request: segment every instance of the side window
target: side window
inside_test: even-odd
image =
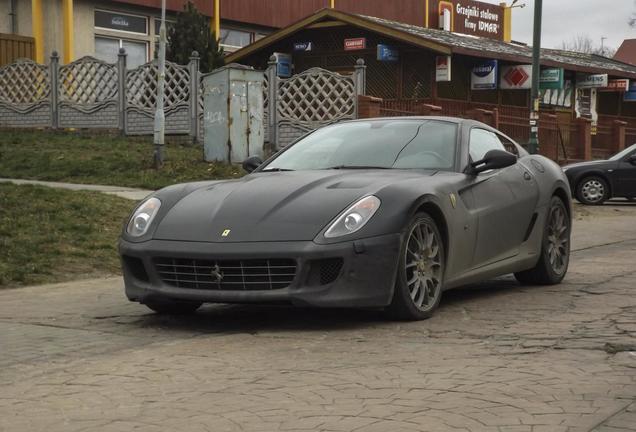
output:
[[[470,131],[469,152],[471,158],[473,162],[483,159],[486,153],[491,150],[506,150],[504,146],[496,134],[493,133],[484,129],[474,128]]]
[[[519,153],[518,148],[512,141],[505,137],[501,135],[497,134],[497,136],[503,145],[506,151],[507,151],[519,157]]]

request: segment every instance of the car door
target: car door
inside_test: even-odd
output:
[[[636,157],[636,151],[634,151],[622,158],[618,163],[612,175],[613,177],[614,188],[613,193],[614,196],[629,197],[636,197],[636,159],[631,159]]]
[[[473,197],[473,210],[477,223],[477,238],[473,256],[473,268],[484,266],[516,255],[530,225],[538,198],[538,186],[532,174],[522,164],[518,163],[509,167],[484,172],[474,176],[469,184]],[[503,142],[504,138],[494,132],[474,126],[470,131],[469,144],[469,152],[471,161],[481,160],[489,150],[507,150]]]

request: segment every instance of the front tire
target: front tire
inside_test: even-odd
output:
[[[577,200],[584,204],[591,205],[600,205],[610,198],[609,187],[608,183],[603,178],[596,176],[590,176],[582,179],[578,184],[576,190],[576,196]]]
[[[443,286],[443,277],[445,266],[444,246],[440,232],[434,220],[427,213],[417,213],[410,221],[405,231],[400,253],[397,278],[392,301],[387,310],[390,317],[401,320],[420,320],[430,318],[438,306],[441,298]]]
[[[565,276],[569,265],[570,247],[571,219],[563,202],[559,197],[553,196],[549,208],[547,220],[545,224],[540,257],[538,263],[534,268],[514,274],[516,278],[521,284],[538,285],[551,285],[560,283]]]
[[[202,303],[196,302],[185,302],[170,300],[160,300],[152,299],[144,302],[144,305],[153,311],[159,314],[172,315],[185,315],[193,313],[202,305]]]

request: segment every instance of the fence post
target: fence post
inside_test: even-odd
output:
[[[58,52],[54,50],[50,58],[50,97],[51,119],[51,126],[53,129],[57,129],[59,124],[59,113],[58,109],[59,97],[59,87],[58,83],[59,79],[59,57]]]
[[[266,72],[268,79],[268,103],[269,141],[272,145],[274,150],[278,149],[277,142],[277,101],[278,89],[277,66],[276,57],[272,55],[269,59]]]
[[[126,134],[126,73],[127,75],[126,61],[127,55],[124,48],[120,48],[118,55],[118,127],[122,136]]]
[[[592,160],[592,147],[591,124],[591,120],[584,118],[578,118],[577,121],[578,131],[578,135],[579,153],[583,160]]]
[[[194,144],[199,136],[199,96],[200,87],[199,84],[199,68],[200,58],[199,54],[195,49],[191,55],[189,64],[190,82],[190,135]]]
[[[612,150],[616,153],[620,152],[625,148],[626,140],[626,130],[627,122],[619,120],[614,120],[612,127],[612,142],[614,143],[614,147]]]
[[[355,65],[354,80],[356,100],[354,102],[354,118],[358,118],[358,100],[357,96],[366,94],[366,66],[362,58],[358,58]]]

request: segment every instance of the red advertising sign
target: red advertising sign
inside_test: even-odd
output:
[[[366,38],[351,38],[349,39],[345,39],[344,42],[344,49],[345,51],[356,50],[361,50],[366,48]]]
[[[606,87],[599,88],[599,91],[605,91],[624,92],[629,89],[629,79],[609,79],[608,82],[608,86]]]

